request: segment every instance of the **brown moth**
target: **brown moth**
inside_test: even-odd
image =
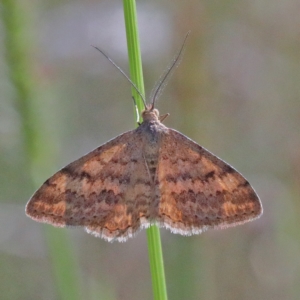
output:
[[[143,228],[147,228],[153,224],[170,229],[174,233],[185,235],[198,234],[210,228],[226,228],[254,220],[262,214],[262,205],[256,193],[247,180],[232,167],[184,135],[163,125],[161,121],[165,118],[153,107],[159,91],[171,70],[177,63],[183,47],[156,89],[151,105],[146,105],[142,115],[143,121],[137,129],[122,134],[68,165],[49,178],[35,193],[26,205],[26,214],[36,221],[48,223],[58,227],[73,226],[83,226],[87,232],[110,241],[125,241]]]

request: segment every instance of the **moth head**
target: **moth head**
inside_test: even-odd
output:
[[[142,113],[143,122],[144,121],[158,121],[159,119],[159,111],[156,109],[152,107],[152,104],[151,106],[146,108]]]

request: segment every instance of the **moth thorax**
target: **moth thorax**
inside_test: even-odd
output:
[[[143,122],[144,121],[155,121],[159,120],[159,111],[156,109],[145,109],[142,113]]]

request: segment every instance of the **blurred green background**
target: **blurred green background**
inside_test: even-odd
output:
[[[161,229],[169,299],[247,299],[300,299],[300,191],[300,31],[299,20],[300,6],[297,0],[274,1],[268,0],[226,1],[165,1],[138,1],[137,5],[146,89],[149,95],[153,85],[179,48],[187,31],[192,30],[182,62],[170,80],[157,105],[161,113],[171,113],[165,124],[184,133],[238,169],[252,184],[260,196],[265,214],[255,222],[222,231],[210,231],[198,236],[182,237]],[[121,1],[57,1],[1,0],[0,47],[0,283],[1,299],[152,299],[151,281],[145,231],[125,243],[108,243],[87,234],[81,228],[58,229],[29,220],[24,213],[25,204],[37,187],[61,167],[121,133],[135,127],[134,114],[129,84],[104,57],[89,45],[95,45],[106,51],[127,72],[127,54],[122,5]]]

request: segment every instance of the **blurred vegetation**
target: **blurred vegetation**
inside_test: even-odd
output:
[[[3,25],[6,35],[4,36],[5,54],[7,65],[7,72],[14,90],[14,100],[13,104],[18,113],[22,152],[24,163],[24,172],[27,168],[28,183],[33,187],[34,178],[40,177],[37,157],[39,157],[43,160],[48,160],[48,154],[43,149],[52,147],[50,141],[42,138],[43,132],[39,122],[39,118],[35,116],[36,108],[34,101],[35,99],[35,88],[31,73],[29,54],[30,43],[28,37],[27,22],[30,18],[25,8],[21,2],[7,0],[2,2],[2,15]],[[81,299],[80,294],[77,277],[77,268],[74,267],[74,259],[72,255],[70,244],[64,232],[48,227],[46,236],[48,248],[52,265],[49,273],[53,272],[53,279],[56,284],[54,290],[60,299]],[[18,294],[18,290],[12,289],[8,295],[12,299]],[[43,163],[45,169],[48,163]],[[43,154],[45,158],[41,158]],[[39,275],[37,271],[35,275]]]
[[[260,195],[264,208],[263,218],[249,224],[222,231],[210,231],[198,236],[182,237],[162,229],[162,237],[169,299],[271,299],[300,299],[299,223],[300,143],[299,135],[300,121],[300,76],[299,9],[297,1],[217,1],[185,1],[138,1],[137,6],[147,94],[177,50],[186,32],[192,30],[183,59],[157,104],[162,114],[168,112],[172,115],[164,121],[166,125],[181,131],[231,164],[246,176]],[[0,281],[1,299],[63,299],[63,294],[69,294],[69,299],[151,299],[151,283],[145,230],[124,244],[115,243],[111,244],[88,235],[81,229],[57,229],[34,222],[25,216],[24,207],[34,190],[58,169],[120,133],[134,128],[132,104],[129,85],[119,73],[92,48],[91,44],[103,48],[124,70],[128,69],[122,4],[115,1],[42,1],[38,2],[1,0],[0,59],[0,171]],[[73,276],[63,287],[57,284],[57,278]],[[67,251],[66,258],[53,256],[53,246],[63,255]],[[59,266],[70,271],[58,276]]]

